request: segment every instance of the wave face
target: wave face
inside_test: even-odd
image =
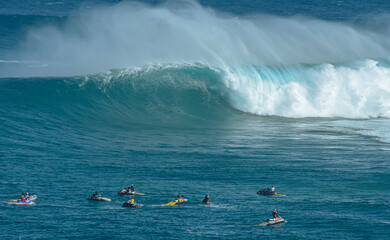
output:
[[[144,68],[113,70],[106,73],[79,77],[53,78],[7,79],[0,80],[0,99],[2,107],[1,116],[20,122],[20,118],[31,119],[43,119],[49,121],[61,119],[67,122],[104,125],[127,127],[134,125],[170,125],[191,126],[214,123],[218,124],[229,116],[239,113],[226,100],[224,87],[217,72],[204,66],[191,65],[185,66],[168,65]]]
[[[2,60],[7,67],[0,68],[0,76],[11,77],[84,76],[77,79],[89,79],[85,86],[98,82],[100,78],[111,79],[108,84],[118,103],[132,115],[167,113],[176,109],[184,115],[194,115],[194,119],[226,111],[232,108],[248,113],[298,118],[305,117],[332,117],[355,118],[390,117],[390,65],[388,59],[390,55],[390,24],[387,15],[375,17],[358,26],[350,23],[332,22],[302,17],[286,18],[262,15],[237,17],[220,13],[191,1],[185,1],[179,4],[170,2],[154,7],[132,2],[95,8],[86,12],[78,13],[61,23],[37,26],[29,30],[25,40],[11,55],[16,56],[11,60]],[[204,99],[214,99],[205,104]],[[143,89],[140,97],[138,90]]]

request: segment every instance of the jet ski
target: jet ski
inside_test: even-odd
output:
[[[87,198],[88,200],[103,201],[111,201],[111,199],[105,197],[97,196],[95,197],[91,196]]]
[[[121,195],[134,195],[137,193],[134,191],[128,191],[127,189],[123,189],[119,191],[118,194]]]
[[[141,205],[137,205],[126,202],[124,203],[123,203],[122,207],[135,208],[140,208],[143,206]]]
[[[12,205],[33,205],[36,203],[32,202],[34,201],[28,200],[24,202],[23,201],[9,202],[7,202],[7,204]]]
[[[279,217],[275,218],[269,219],[268,218],[267,225],[273,225],[286,222],[283,218]]]
[[[145,195],[145,193],[141,193],[134,191],[128,191],[127,189],[123,189],[119,191],[118,194],[121,195]]]
[[[188,201],[188,199],[184,197],[182,197],[177,199],[174,201],[178,204],[183,203],[187,201]]]
[[[33,201],[37,199],[37,196],[35,194],[31,194],[29,195],[28,195],[26,199]]]
[[[37,196],[35,195],[27,195],[29,196],[24,196],[25,200],[29,200],[33,201],[37,199]],[[9,201],[17,202],[22,200],[20,199],[22,198],[17,198],[19,199],[13,199]]]
[[[274,195],[277,193],[275,191],[267,190],[269,189],[265,188],[260,190],[256,193],[258,194],[267,195]]]

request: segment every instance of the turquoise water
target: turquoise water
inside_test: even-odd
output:
[[[205,1],[198,5],[184,5],[181,13],[180,4],[156,5],[136,5],[112,2],[96,9],[95,2],[37,3],[26,1],[28,8],[8,3],[1,8],[0,95],[0,200],[0,239],[179,239],[388,239],[390,235],[390,133],[389,122],[390,82],[388,34],[385,22],[389,8],[386,3],[353,5],[349,2],[321,4],[311,12],[309,6],[299,2],[287,3],[290,14],[282,11],[283,2],[251,4],[244,1],[240,4]],[[131,184],[145,196],[135,196],[136,203],[144,205],[139,210],[120,207],[129,198],[116,194],[121,188]],[[10,206],[4,203],[26,191],[39,195],[35,206]],[[258,226],[272,215],[274,208],[288,223],[273,226]],[[190,200],[181,206],[152,206],[172,202],[180,192]],[[89,194],[97,190],[113,202],[93,202],[86,200]],[[282,196],[263,196],[255,193],[262,188],[273,185]],[[209,193],[214,205],[204,206],[201,201]],[[150,29],[160,29],[158,41],[154,40]],[[329,33],[318,41],[313,41],[324,29]],[[110,26],[101,25],[96,15],[106,19]],[[66,17],[76,9],[80,18]],[[369,19],[364,26],[354,25],[362,19]],[[311,17],[285,18],[296,14],[303,14]],[[267,13],[271,16],[254,16],[253,13]],[[368,13],[382,13],[374,18]],[[99,22],[90,22],[90,16]],[[303,46],[312,51],[305,53]]]

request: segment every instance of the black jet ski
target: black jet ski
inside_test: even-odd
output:
[[[258,194],[267,195],[274,195],[277,193],[275,191],[267,190],[269,189],[265,188],[260,190],[256,193]]]
[[[143,206],[141,205],[137,205],[126,202],[124,203],[123,203],[122,207],[135,208],[140,208]]]

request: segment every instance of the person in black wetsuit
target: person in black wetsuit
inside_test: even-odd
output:
[[[203,200],[204,205],[205,204],[207,204],[212,203],[210,201],[210,197],[208,193]]]
[[[99,197],[98,191],[97,191],[93,194],[93,198],[95,198]]]

